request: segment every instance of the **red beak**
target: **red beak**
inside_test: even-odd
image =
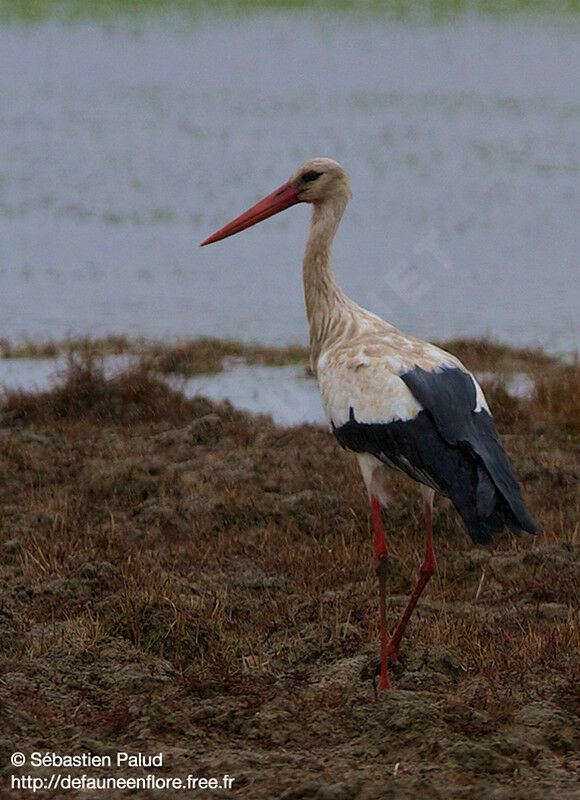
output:
[[[298,191],[291,183],[287,182],[256,204],[201,243],[202,246],[221,240],[245,229],[299,202],[298,197]]]

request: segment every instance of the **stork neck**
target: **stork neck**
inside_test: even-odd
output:
[[[319,204],[314,204],[308,237],[303,260],[303,279],[307,318],[310,329],[310,358],[313,369],[320,354],[323,344],[335,335],[342,319],[349,301],[337,284],[332,269],[332,243],[345,209],[347,201],[347,197],[330,200]]]

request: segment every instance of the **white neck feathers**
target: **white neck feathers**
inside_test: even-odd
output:
[[[336,283],[332,269],[332,243],[347,203],[347,196],[335,196],[313,206],[310,228],[303,259],[303,280],[307,317],[310,329],[310,359],[314,370],[323,345],[341,334],[348,322],[348,308],[352,303]]]

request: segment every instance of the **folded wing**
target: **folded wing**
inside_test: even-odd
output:
[[[522,529],[532,533],[538,533],[538,526],[523,502],[517,481],[504,451],[481,389],[471,374],[457,363],[447,362],[430,370],[415,365],[397,375],[391,373],[384,385],[384,408],[380,411],[381,401],[376,396],[372,404],[356,402],[369,395],[368,386],[364,392],[349,391],[348,383],[328,412],[334,434],[342,446],[356,452],[370,453],[387,465],[403,471],[411,477],[450,498],[463,520],[474,542],[488,542],[493,533],[507,526],[516,533]]]

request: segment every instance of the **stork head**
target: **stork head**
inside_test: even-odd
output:
[[[317,204],[340,201],[346,204],[351,195],[349,176],[342,166],[332,159],[319,157],[307,162],[299,167],[286,183],[204,241],[201,246],[226,238],[271,216],[297,203],[303,202]]]
[[[320,157],[312,160],[300,166],[291,177],[289,183],[298,190],[298,202],[317,203],[327,202],[333,198],[344,198],[349,199],[351,195],[349,176],[345,169],[338,163],[332,159]]]

